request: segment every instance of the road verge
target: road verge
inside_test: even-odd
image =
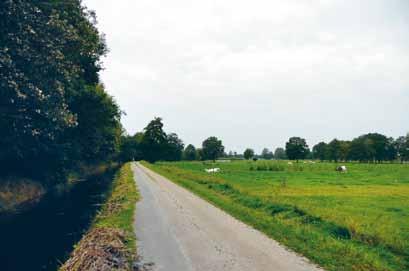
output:
[[[130,162],[120,168],[113,181],[110,191],[110,195],[88,231],[77,245],[69,258],[59,270],[64,271],[121,270],[133,270],[133,264],[136,258],[136,243],[134,230],[133,226],[136,201],[139,199],[139,194],[136,188]]]

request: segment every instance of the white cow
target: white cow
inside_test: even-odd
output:
[[[337,171],[342,172],[347,172],[347,170],[346,166],[342,165],[343,166],[338,166],[336,169]]]
[[[220,171],[220,168],[212,168],[210,169],[206,169],[204,170],[208,173],[216,173]]]

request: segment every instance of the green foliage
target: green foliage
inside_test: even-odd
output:
[[[288,158],[288,159],[292,160],[296,160],[305,159],[309,153],[309,149],[305,139],[298,137],[291,137],[287,143],[286,144],[286,149],[285,151]]]
[[[182,140],[178,138],[177,134],[173,133],[167,135],[167,139],[166,152],[165,156],[163,160],[170,161],[180,161],[182,158],[182,153],[184,149],[184,144]]]
[[[273,158],[274,156],[272,152],[267,148],[265,148],[262,150],[261,157],[264,159],[269,160]]]
[[[350,148],[348,155],[348,160],[365,161],[378,161],[378,162],[387,160],[391,161],[396,159],[397,155],[396,143],[391,139],[383,135],[375,133],[366,134],[354,139],[351,143]]]
[[[133,136],[123,135],[121,139],[121,144],[119,157],[121,161],[144,160],[155,162],[159,160],[166,161],[178,161],[182,159],[182,155],[184,144],[175,133],[166,134],[163,129],[162,118],[154,118],[147,126],[142,133],[138,133]]]
[[[281,147],[277,148],[276,149],[274,153],[274,158],[280,160],[288,159],[287,158],[287,156],[285,151],[284,148],[279,148]]]
[[[134,161],[142,160],[143,159],[143,155],[141,147],[141,142],[143,137],[143,133],[136,133],[134,136],[124,135],[121,137],[120,150],[119,159],[121,162]]]
[[[402,161],[409,161],[409,133],[405,136],[407,137],[402,136],[397,139],[394,143],[395,148],[396,150],[396,154],[400,159]]]
[[[183,153],[183,159],[189,161],[197,160],[197,152],[195,147],[191,144],[188,144]]]
[[[290,164],[286,161],[259,161],[255,163],[246,161],[234,161],[230,163],[219,163],[214,165],[221,168],[220,174],[210,176],[203,171],[206,165],[196,162],[160,163],[148,166],[194,192],[243,221],[264,232],[268,235],[319,264],[327,270],[342,271],[357,270],[364,271],[407,270],[409,266],[409,232],[407,231],[409,210],[409,169],[406,164],[379,164],[345,163],[348,169],[348,174],[341,174],[335,171],[333,163],[304,163]],[[270,163],[279,165],[284,171],[248,170],[249,166],[267,168]]]
[[[224,151],[224,146],[222,145],[222,141],[220,140],[216,137],[209,137],[202,143],[201,156],[202,160],[214,160],[223,155]]]
[[[5,169],[0,173],[6,175],[24,175],[43,180],[64,180],[67,172],[76,167],[79,163],[92,161],[94,163],[113,156],[116,150],[119,136],[119,109],[115,102],[104,92],[103,87],[99,85],[98,72],[101,68],[100,59],[106,52],[106,46],[95,25],[95,14],[82,6],[80,0],[60,1],[34,1],[14,0],[0,2],[0,87],[0,162]]]
[[[328,145],[324,142],[320,142],[314,146],[312,150],[313,156],[314,159],[318,159],[322,161],[327,160],[328,160],[329,154]]]
[[[243,155],[246,160],[248,160],[254,157],[254,150],[249,148],[248,148],[244,151]]]
[[[75,113],[78,120],[78,124],[75,128],[69,129],[67,141],[71,142],[71,150],[76,153],[69,158],[83,161],[87,163],[96,163],[107,160],[111,160],[115,154],[119,151],[120,136],[122,128],[120,124],[120,111],[119,107],[111,96],[107,94],[102,85],[88,86],[84,91],[76,93],[72,98],[71,111]]]
[[[164,158],[166,150],[167,142],[167,138],[166,134],[163,130],[163,124],[161,118],[156,118],[150,122],[144,130],[144,133],[142,139],[141,146],[144,158],[146,160],[150,162],[154,162]]]

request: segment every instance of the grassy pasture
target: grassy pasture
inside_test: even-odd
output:
[[[145,165],[187,188],[241,220],[249,224],[329,270],[409,270],[409,164],[357,164],[347,163],[348,173],[335,172],[336,163],[295,163],[291,165],[284,161],[233,161],[229,163],[191,162],[165,162]],[[204,168],[221,167],[221,172],[214,174],[207,174]]]

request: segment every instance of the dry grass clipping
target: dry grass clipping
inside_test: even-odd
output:
[[[95,228],[86,234],[80,242],[70,258],[61,268],[62,271],[111,271],[109,270],[125,271],[132,270],[132,266],[129,266],[129,257],[132,257],[132,253],[127,248],[125,244],[125,235],[123,231],[117,229],[107,228]]]

